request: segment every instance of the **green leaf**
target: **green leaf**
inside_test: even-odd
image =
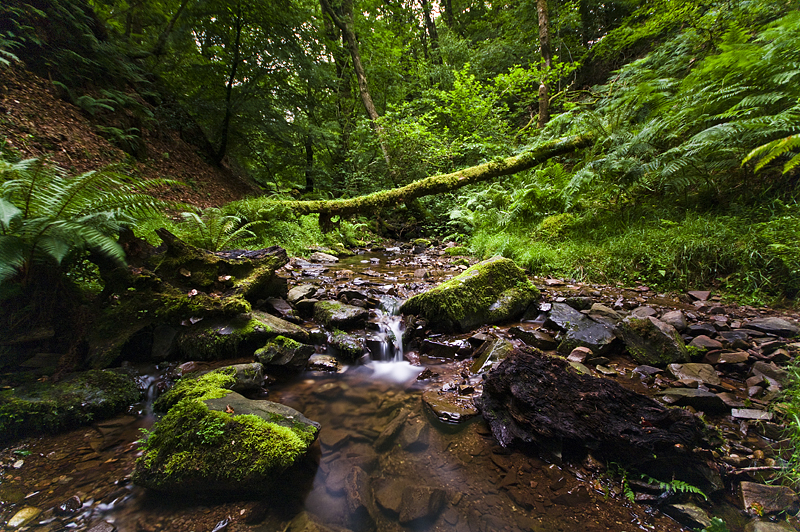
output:
[[[20,220],[22,215],[22,211],[4,198],[0,197],[0,231],[4,234],[10,231],[14,222]]]

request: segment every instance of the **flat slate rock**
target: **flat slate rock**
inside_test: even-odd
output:
[[[782,318],[770,317],[760,318],[745,323],[744,326],[749,329],[753,329],[759,331],[769,334],[773,334],[785,337],[792,337],[797,336],[800,332],[800,328],[796,325]]]
[[[721,385],[721,380],[713,366],[708,364],[696,363],[687,363],[683,364],[668,364],[668,371],[678,380],[691,381],[695,381],[702,384]]]
[[[745,510],[749,512],[761,515],[776,514],[783,512],[787,512],[791,514],[797,513],[800,501],[797,494],[790,488],[783,486],[768,485],[751,482],[740,482],[740,496],[742,504]]]
[[[706,390],[687,388],[670,388],[658,393],[669,404],[679,406],[691,406],[698,410],[706,412],[727,412],[729,408],[722,399],[715,394]]]

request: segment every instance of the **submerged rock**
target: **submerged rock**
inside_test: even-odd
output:
[[[126,374],[103,370],[93,370],[74,374],[55,384],[39,382],[0,392],[0,441],[7,441],[24,435],[42,433],[54,433],[110,417],[124,411],[132,404],[139,400],[140,394],[134,378]]]
[[[236,385],[236,371],[232,368],[222,368],[201,376],[181,381],[161,399],[159,406],[170,406],[168,413],[156,423],[143,446],[143,453],[137,461],[133,475],[134,483],[151,489],[173,493],[258,490],[270,487],[282,472],[304,455],[319,433],[320,426],[290,407],[268,401],[249,400],[230,390]]]
[[[530,443],[543,447],[560,443],[566,451],[587,448],[599,458],[634,467],[657,478],[678,478],[706,485],[703,478],[697,478],[698,458],[688,451],[705,445],[704,425],[687,410],[666,408],[652,399],[628,390],[611,380],[576,374],[565,361],[548,357],[525,347],[516,351],[486,377],[479,406],[495,437],[502,446]]]
[[[508,258],[495,257],[470,267],[461,274],[425,292],[412,297],[404,303],[400,309],[400,313],[418,315],[427,321],[433,329],[445,331],[467,331],[479,325],[495,323],[511,319],[523,313],[539,296],[539,291],[534,287],[521,268]]]

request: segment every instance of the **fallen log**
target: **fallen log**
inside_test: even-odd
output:
[[[465,186],[520,172],[538,165],[554,157],[565,154],[590,145],[594,139],[589,134],[550,142],[518,155],[467,168],[452,173],[428,177],[398,188],[381,191],[359,197],[333,200],[302,201],[298,200],[271,202],[289,209],[297,215],[320,213],[320,226],[325,230],[330,229],[332,216],[348,216],[378,212],[382,209],[395,207],[425,196],[449,192]]]

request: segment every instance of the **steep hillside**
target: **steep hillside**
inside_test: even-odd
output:
[[[246,182],[228,168],[210,166],[201,156],[196,148],[185,141],[179,132],[169,129],[162,120],[142,132],[144,146],[138,159],[132,157],[103,137],[97,125],[100,113],[93,117],[81,109],[61,99],[54,85],[18,65],[2,69],[0,80],[0,145],[3,151],[11,150],[23,157],[46,157],[72,173],[80,173],[116,163],[125,163],[128,173],[146,178],[167,178],[179,180],[183,185],[158,190],[157,194],[163,199],[186,202],[200,207],[216,206],[260,192],[256,186]],[[159,109],[152,109],[158,118]]]

